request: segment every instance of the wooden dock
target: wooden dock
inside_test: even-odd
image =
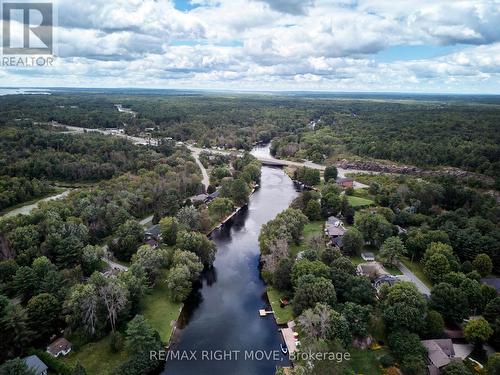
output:
[[[264,310],[266,309],[260,309],[259,311],[259,315],[262,317],[264,317],[268,315],[269,314],[274,314],[274,313],[271,309],[271,311]]]

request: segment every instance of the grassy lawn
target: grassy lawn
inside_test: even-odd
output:
[[[368,349],[364,350],[356,348],[351,348],[349,351],[351,355],[350,365],[356,374],[370,375],[383,374],[379,362],[379,358],[386,354],[386,350],[382,349],[376,350],[372,350]]]
[[[402,263],[416,275],[424,284],[430,288],[432,288],[432,283],[427,277],[424,273],[423,268],[421,264],[417,262],[411,262],[409,259],[405,258],[402,261]]]
[[[355,196],[348,196],[348,201],[350,205],[354,208],[360,207],[364,207],[369,206],[374,204],[374,201],[368,199]]]
[[[141,313],[150,323],[154,329],[158,331],[163,342],[168,342],[172,332],[172,321],[178,319],[182,307],[182,303],[177,303],[171,302],[168,290],[164,281],[166,277],[167,270],[163,270],[161,275],[158,278],[157,284],[153,290],[143,298],[141,305]]]
[[[268,298],[271,304],[276,320],[278,324],[285,324],[294,318],[291,304],[285,307],[286,308],[281,308],[280,303],[280,299],[284,297],[284,294],[273,288],[268,286],[267,291]]]
[[[174,303],[170,301],[169,292],[164,282],[167,270],[163,270],[161,275],[159,276],[157,286],[144,296],[141,305],[141,312],[150,323],[154,329],[158,331],[163,342],[168,342],[172,332],[171,321],[178,319],[182,305],[181,303]],[[70,366],[74,366],[78,360],[87,370],[87,374],[92,375],[108,374],[116,367],[127,360],[128,354],[125,349],[118,353],[115,353],[110,350],[110,334],[99,341],[83,345],[80,349],[61,359]]]
[[[74,366],[78,360],[85,368],[88,375],[93,375],[108,374],[116,367],[127,360],[128,354],[126,350],[122,350],[121,352],[115,353],[110,350],[110,337],[109,335],[104,338],[96,342],[87,344],[82,347],[76,352],[72,351],[68,356],[61,358],[62,361],[71,366]]]
[[[292,257],[295,258],[297,254],[301,251],[307,250],[308,246],[308,241],[312,236],[317,235],[323,235],[323,227],[324,221],[314,221],[306,224],[304,228],[303,235],[303,240],[299,245],[293,244],[290,247],[290,252]]]

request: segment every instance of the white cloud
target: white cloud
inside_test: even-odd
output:
[[[466,1],[424,0],[420,1],[348,0],[281,1],[277,0],[195,0],[198,7],[188,12],[176,10],[172,0],[125,0],[109,1],[59,0],[59,60],[55,68],[15,71],[10,69],[0,72],[4,85],[45,85],[130,86],[277,89],[440,91],[500,91],[500,3],[496,1]],[[375,54],[390,47],[420,45],[449,46],[459,44],[455,52],[432,58],[395,59],[381,63]]]

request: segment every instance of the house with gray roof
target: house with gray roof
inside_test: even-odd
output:
[[[47,375],[48,368],[46,364],[41,361],[39,357],[35,355],[33,355],[23,358],[23,360],[28,368],[29,369],[36,375]]]
[[[422,345],[427,349],[428,353],[428,367],[429,373],[434,374],[440,374],[440,369],[447,365],[452,361],[455,356],[455,353],[451,339],[434,339],[432,340],[425,340],[421,341]]]

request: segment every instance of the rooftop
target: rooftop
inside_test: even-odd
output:
[[[422,345],[428,350],[428,357],[431,363],[438,368],[445,366],[450,363],[450,358],[452,358],[455,354],[452,341],[449,339],[436,339],[434,340],[425,340],[421,341]]]
[[[41,374],[48,370],[48,368],[36,355],[33,355],[23,358],[23,360],[29,369],[30,369],[37,375]]]
[[[161,232],[159,224],[157,224],[148,228],[145,233],[146,235],[155,236],[159,236]]]
[[[54,356],[57,356],[60,352],[64,351],[68,351],[72,346],[70,342],[66,339],[63,337],[57,339],[53,342],[47,347],[47,351]]]

